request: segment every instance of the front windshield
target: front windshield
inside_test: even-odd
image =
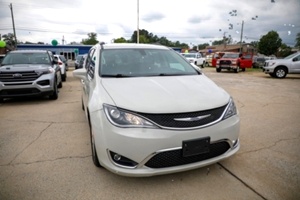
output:
[[[239,54],[231,54],[227,53],[229,54],[224,54],[222,58],[238,58],[239,56]]]
[[[23,53],[19,52],[21,53],[9,53],[3,60],[1,64],[2,65],[8,65],[25,64],[50,64],[50,60],[48,54],[46,53],[28,53],[30,52]]]
[[[100,76],[105,77],[121,77],[144,76],[159,76],[182,75],[195,75],[199,73],[182,57],[177,53],[171,50],[153,49],[104,49],[101,54],[100,65]]]
[[[284,58],[284,59],[288,59],[292,58],[300,52],[295,52],[297,53],[294,53]]]

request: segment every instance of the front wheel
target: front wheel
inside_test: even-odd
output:
[[[221,69],[220,68],[216,68],[216,72],[221,72]]]
[[[285,78],[285,77],[287,74],[287,70],[286,69],[282,67],[279,67],[274,70],[274,74],[276,78]]]
[[[53,94],[49,96],[49,99],[54,100],[56,100],[58,97],[58,91],[57,80],[55,80],[53,87]]]
[[[238,65],[236,69],[234,69],[234,72],[237,73],[239,72],[239,67]]]

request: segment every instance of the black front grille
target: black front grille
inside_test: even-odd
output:
[[[155,114],[137,113],[142,116],[143,116],[148,119],[163,127],[180,128],[189,128],[202,126],[210,123],[215,121],[219,119],[223,113],[227,105],[221,107],[213,109],[201,111],[186,113],[161,114]],[[196,119],[196,117],[200,117],[201,116],[209,116],[200,120],[183,121],[180,119],[193,118],[191,119]]]
[[[228,143],[224,141],[225,142],[221,142],[210,144],[210,149],[209,153],[201,154],[192,156],[184,157],[182,155],[182,149],[164,152],[158,154],[153,157],[145,164],[147,167],[154,168],[161,168],[177,166],[199,162],[205,160],[219,156],[225,153],[231,147]]]
[[[34,71],[20,71],[16,72],[1,72],[0,75],[0,81],[5,82],[14,82],[33,81],[40,77],[40,76],[41,75]]]
[[[38,89],[34,88],[26,88],[22,89],[16,89],[2,90],[0,91],[0,95],[3,96],[9,97],[10,96],[15,96],[32,95],[39,95],[41,93]]]
[[[229,60],[220,60],[220,65],[230,65],[231,63],[231,61]]]

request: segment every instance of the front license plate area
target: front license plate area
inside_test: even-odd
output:
[[[209,153],[210,139],[210,137],[205,137],[207,138],[196,139],[183,141],[182,144],[182,151],[183,157],[185,157],[197,155],[202,154]]]

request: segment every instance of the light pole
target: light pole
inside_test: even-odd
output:
[[[137,0],[137,43],[139,43],[139,0]]]
[[[241,29],[240,42],[240,53],[242,53],[242,43],[243,33],[244,21],[242,21]]]

